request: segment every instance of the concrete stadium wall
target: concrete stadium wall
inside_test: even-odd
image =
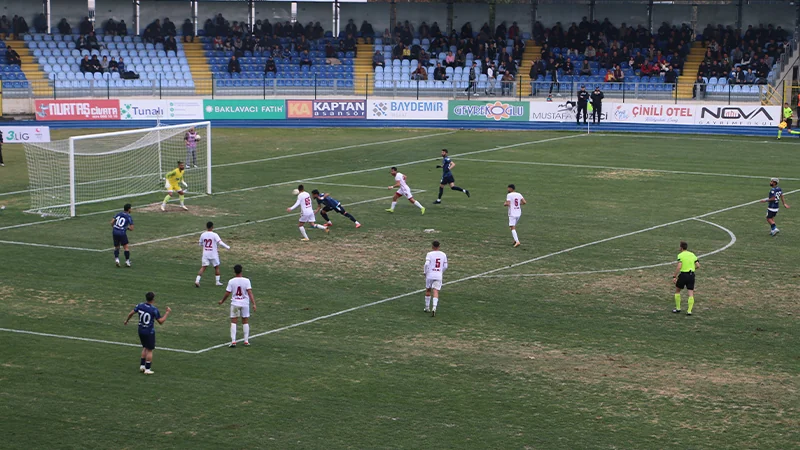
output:
[[[790,30],[794,29],[795,7],[787,2],[765,5],[744,5],[744,25],[773,24]],[[389,27],[389,3],[374,3],[358,4],[346,3],[341,5],[341,16],[344,24],[352,17],[358,25],[367,19],[378,33]],[[140,8],[142,28],[158,18],[168,17],[178,24],[191,15],[190,1],[143,1]],[[438,21],[443,29],[446,23],[446,3],[397,3],[398,20],[408,20],[414,23]],[[616,25],[624,22],[629,25],[647,24],[646,5],[632,4],[623,6],[599,3],[596,9],[596,16],[600,21],[607,17]],[[588,6],[572,5],[543,4],[539,6],[537,19],[549,27],[560,21],[565,27],[589,14]],[[246,2],[202,2],[199,6],[200,22],[220,12],[229,20],[247,21]],[[64,17],[75,27],[86,14],[87,0],[52,0],[51,10],[53,27]],[[130,0],[97,0],[96,18],[99,24],[110,18],[123,19],[132,27],[133,23],[133,8]],[[698,27],[702,30],[708,23],[730,25],[735,24],[737,11],[735,6],[699,5],[698,10]],[[654,23],[656,27],[663,22],[678,25],[691,22],[691,6],[677,5],[654,5]],[[332,16],[331,4],[323,3],[298,3],[298,19],[303,23],[320,21],[326,30],[331,28]],[[457,4],[454,11],[454,24],[458,28],[469,20],[477,30],[488,18],[488,4]],[[530,5],[502,4],[496,8],[497,21],[517,21],[522,31],[530,31]],[[34,16],[42,11],[41,1],[0,0],[0,14],[24,16],[30,25]],[[282,20],[290,19],[291,3],[287,2],[257,2],[256,7],[257,19]]]

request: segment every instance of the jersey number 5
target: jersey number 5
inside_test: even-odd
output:
[[[439,269],[440,267],[441,269],[441,260],[437,258],[435,261],[435,268]]]

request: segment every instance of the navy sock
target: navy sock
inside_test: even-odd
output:
[[[441,198],[443,194],[443,188],[441,187],[440,186],[439,191],[438,199],[442,199]]]
[[[776,229],[777,228],[776,223],[775,225],[774,223],[770,225],[772,230]]]
[[[116,258],[120,257],[119,256],[119,249],[115,249],[114,252],[115,259]]]
[[[457,186],[453,186],[452,188],[451,186],[451,190],[463,192],[463,189]]]
[[[140,358],[140,366],[144,366],[145,364],[146,363],[145,358]]]
[[[130,260],[130,251],[124,251],[124,255],[126,260]]]
[[[148,370],[152,369],[151,368],[151,363],[152,365],[151,361],[147,361],[145,364],[145,368]]]
[[[321,212],[321,215],[326,222],[330,220],[327,214],[323,212],[322,214]]]
[[[348,218],[353,222],[356,222],[356,219],[349,213],[345,213],[344,216]]]

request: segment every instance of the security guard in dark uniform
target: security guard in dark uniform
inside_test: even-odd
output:
[[[576,122],[579,126],[580,122],[581,112],[583,113],[583,118],[584,124],[587,124],[588,110],[588,103],[590,96],[586,90],[584,85],[582,85],[580,90],[577,95],[577,111]]]
[[[604,99],[604,95],[598,86],[591,94],[591,99],[593,110],[593,123],[598,124],[600,123],[602,115],[602,100]]]

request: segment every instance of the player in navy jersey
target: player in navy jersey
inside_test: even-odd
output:
[[[347,213],[339,201],[331,197],[325,193],[321,193],[316,189],[312,191],[312,197],[317,201],[318,207],[314,214],[321,212],[321,215],[327,222],[323,225],[327,227],[332,225],[327,213],[331,211],[335,211],[340,214],[348,218],[355,223],[355,228],[360,228],[361,224],[351,214]]]
[[[443,160],[441,165],[435,166],[443,170],[442,178],[440,183],[438,199],[433,204],[440,204],[445,185],[450,185],[451,190],[464,192],[470,198],[470,194],[468,190],[455,186],[455,181],[452,173],[452,169],[455,165],[448,156],[448,149],[442,149],[441,153]]]
[[[130,258],[129,243],[126,231],[134,229],[133,220],[130,214],[131,206],[130,204],[125,204],[122,212],[117,213],[111,221],[112,229],[112,234],[114,246],[114,254],[116,266],[120,268],[119,251],[119,247],[123,245],[127,268],[131,266]]]
[[[153,351],[155,347],[156,340],[155,335],[155,322],[163,324],[171,312],[171,308],[167,307],[164,315],[162,317],[157,307],[154,304],[155,294],[149,291],[146,295],[146,302],[136,305],[124,321],[124,325],[127,325],[129,321],[134,314],[138,313],[139,317],[138,322],[138,332],[141,344],[143,348],[141,353],[140,366],[139,371],[149,376],[154,373],[151,369]]]
[[[770,183],[771,189],[767,198],[760,201],[763,203],[768,203],[767,214],[766,219],[771,228],[770,235],[773,236],[780,232],[775,223],[774,219],[779,210],[780,203],[782,202],[784,207],[788,209],[789,205],[785,201],[782,190],[778,185],[780,179],[776,178],[771,178]]]

